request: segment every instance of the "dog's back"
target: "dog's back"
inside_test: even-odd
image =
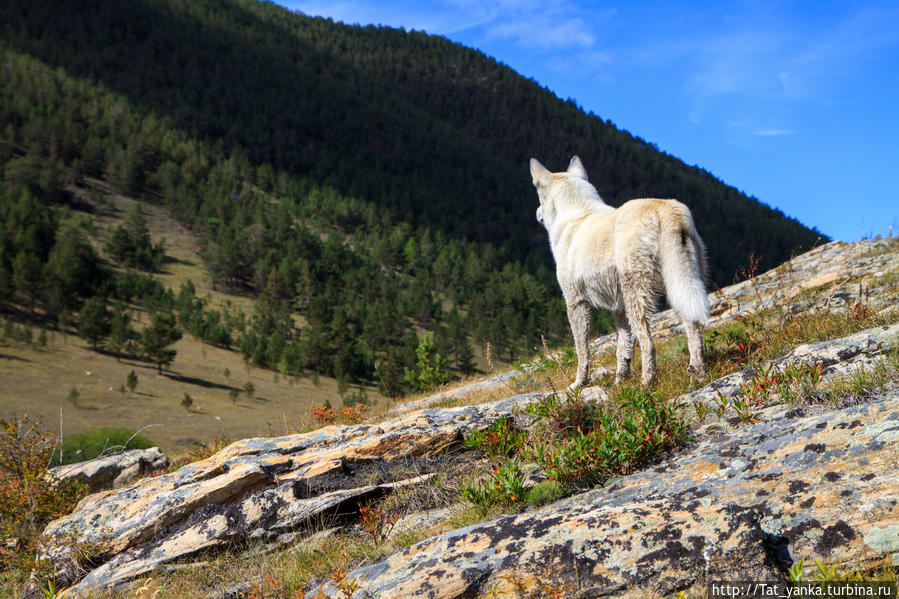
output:
[[[615,223],[614,240],[616,269],[621,277],[630,279],[638,292],[650,297],[653,303],[660,293],[665,293],[669,303],[679,315],[693,322],[704,323],[708,320],[709,306],[704,287],[707,269],[704,246],[696,231],[689,208],[675,199],[647,199],[629,200],[615,211]]]
[[[704,248],[696,232],[689,209],[676,200],[646,198],[631,200],[613,211],[595,211],[570,224],[556,242],[556,257],[560,283],[563,287],[584,289],[593,305],[613,310],[622,308],[619,280],[622,275],[640,280],[639,288],[654,300],[664,292],[672,306],[683,306],[694,321],[704,322],[708,319],[705,289],[697,286],[694,270],[700,273],[700,282],[704,282],[706,269]]]

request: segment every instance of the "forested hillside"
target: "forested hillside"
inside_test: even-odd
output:
[[[488,343],[503,360],[532,352],[543,334],[552,342],[565,338],[567,327],[544,231],[534,218],[536,202],[526,163],[531,155],[558,169],[578,152],[603,197],[613,205],[636,196],[676,197],[689,205],[708,247],[713,284],[728,285],[753,252],[764,270],[823,237],[715,179],[563,100],[481,53],[424,33],[340,25],[251,0],[112,0],[101,2],[10,0],[0,27],[0,157],[4,167],[0,203],[0,297],[3,310],[64,325],[114,299],[126,347],[128,305],[142,301],[171,337],[177,326],[210,343],[240,350],[249,362],[291,374],[324,373],[344,382],[378,380],[384,393],[396,394],[434,383],[419,369],[422,353],[438,351],[461,373],[473,369],[473,346]],[[163,206],[203,240],[203,259],[220,289],[250,294],[258,300],[248,318],[211,309],[187,287],[179,295],[155,285],[151,273],[161,265],[165,251],[144,237],[139,214],[98,254],[88,243],[91,231],[74,228],[66,215],[94,208],[76,202],[72,189],[92,187],[91,181],[102,181],[120,192]],[[435,349],[420,343],[423,330],[434,333]]]

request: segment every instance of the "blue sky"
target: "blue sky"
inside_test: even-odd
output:
[[[437,34],[486,53],[565,98],[689,163],[705,168],[720,179],[838,240],[853,241],[870,235],[899,235],[899,2],[844,1],[840,2],[734,2],[648,1],[614,2],[503,0],[329,0],[281,0],[287,8],[348,23],[384,25]]]

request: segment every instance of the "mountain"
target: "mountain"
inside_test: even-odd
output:
[[[224,326],[210,341],[239,348],[248,361],[289,373],[316,372],[336,377],[345,385],[376,377],[385,393],[396,395],[417,386],[404,372],[415,368],[421,330],[434,331],[436,348],[459,372],[471,371],[472,341],[508,361],[532,352],[542,335],[556,343],[569,333],[544,232],[534,218],[536,199],[526,167],[530,155],[558,167],[579,153],[602,196],[613,205],[637,196],[675,197],[689,205],[708,248],[712,285],[726,285],[751,263],[766,269],[826,238],[769,207],[565,100],[481,53],[436,36],[387,28],[345,26],[251,0],[115,0],[94,4],[13,0],[0,27],[0,121],[5,235],[0,260],[0,278],[23,283],[1,300],[42,312],[56,324],[52,286],[25,275],[47,267],[62,223],[60,204],[83,210],[70,187],[91,188],[100,179],[122,193],[162,206],[202,239],[204,260],[217,287],[261,298],[245,325]],[[78,312],[81,300],[116,287],[89,262],[90,277],[53,293],[74,298],[69,308]],[[11,231],[32,215],[45,225],[24,235]],[[175,301],[155,294],[156,308],[173,309]],[[98,260],[119,264],[111,252]],[[33,253],[40,264],[18,256]]]

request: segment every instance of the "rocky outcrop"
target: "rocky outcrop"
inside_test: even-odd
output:
[[[899,563],[899,476],[894,466],[899,458],[899,389],[894,375],[889,389],[851,404],[826,404],[791,410],[774,400],[756,408],[750,425],[739,421],[732,405],[695,426],[693,442],[642,471],[530,512],[507,516],[435,536],[347,574],[361,588],[353,597],[429,597],[516,596],[518,590],[550,596],[644,596],[692,589],[703,595],[706,581],[776,578],[797,561],[853,568]],[[328,427],[302,435],[244,440],[173,472],[86,497],[72,514],[50,524],[43,534],[43,548],[62,584],[73,585],[73,596],[135,580],[152,570],[237,541],[259,541],[262,548],[295,541],[307,523],[322,517],[336,528],[356,519],[360,503],[403,486],[422,484],[437,472],[468,473],[464,454],[448,455],[469,432],[511,415],[519,429],[533,421],[520,409],[546,394],[534,393],[473,406],[427,409],[429,402],[450,399],[447,395],[400,408],[403,413],[381,423]],[[847,308],[860,301],[871,311],[885,310],[899,293],[880,293],[896,287],[895,242],[852,245],[828,244],[794,260],[791,264],[713,295],[718,320],[777,303],[782,309],[795,312],[814,307]],[[799,364],[820,365],[822,381],[873,367],[899,345],[899,323],[834,340],[796,347],[769,366],[776,370]],[[723,398],[732,402],[758,373],[748,368],[679,398],[686,411],[713,408]],[[439,509],[408,515],[396,524],[393,535],[430,526],[452,513]],[[674,333],[676,325],[662,312],[654,327],[662,335]],[[598,387],[581,392],[593,401],[607,401],[606,393]],[[316,588],[328,596],[345,596],[331,581]],[[483,384],[514,386],[511,374]]]
[[[623,478],[609,487],[578,495],[532,513],[510,516],[424,541],[384,561],[350,573],[373,596],[459,597],[512,585],[551,584],[560,589],[579,587],[595,596],[652,588],[663,593],[690,587],[705,580],[773,577],[793,560],[856,566],[899,555],[899,513],[895,490],[899,481],[891,465],[899,458],[899,395],[894,391],[879,400],[848,409],[820,411],[811,417],[776,406],[757,414],[763,422],[739,426],[731,413],[702,428],[698,441],[649,470]],[[178,559],[239,540],[277,541],[320,514],[354,517],[360,502],[400,486],[422,483],[439,464],[441,454],[474,429],[513,414],[521,427],[529,424],[519,410],[544,394],[530,394],[484,405],[419,411],[375,425],[334,426],[290,437],[249,439],[229,446],[211,458],[182,467],[179,471],[85,498],[72,515],[52,523],[45,532],[45,550],[63,579],[75,584],[75,593],[125,582]],[[830,342],[797,347],[777,363],[819,362],[835,374],[876,359],[899,340],[898,324],[866,331]],[[683,405],[706,401],[719,392],[735,394],[739,382],[723,379],[681,399]],[[74,547],[95,547],[94,568],[81,578]],[[870,506],[869,511],[846,510],[847,502]],[[585,392],[601,402],[605,394],[596,389]]]
[[[85,484],[91,492],[124,486],[139,478],[161,469],[166,468],[171,464],[169,460],[157,447],[146,449],[136,449],[105,456],[82,462],[64,465],[51,469],[50,473],[53,478],[61,480],[77,480]]]
[[[568,596],[644,596],[690,589],[705,593],[702,585],[711,580],[778,579],[791,564],[803,558],[810,567],[816,559],[827,565],[864,568],[899,563],[899,473],[894,466],[899,457],[899,393],[895,389],[879,400],[836,412],[807,417],[791,417],[787,414],[699,442],[645,471],[624,478],[607,487],[578,495],[531,513],[508,516],[425,540],[378,563],[349,572],[348,578],[362,587],[355,597],[471,597],[489,591],[496,596],[516,596],[517,589],[556,589]],[[329,596],[341,596],[331,582],[322,588]]]
[[[787,367],[805,364],[820,366],[822,382],[843,378],[860,369],[871,371],[887,352],[896,350],[899,346],[899,323],[870,329],[838,339],[798,346],[770,364],[771,372],[782,371]],[[740,388],[750,382],[758,373],[751,367],[713,381],[704,387],[680,397],[680,402],[685,405],[703,404],[710,409],[715,407],[718,396],[730,399],[739,394]],[[772,400],[773,405],[767,408],[763,406],[756,416],[764,418],[784,410],[784,406]],[[730,407],[717,419],[723,422],[736,416],[734,408]]]
[[[43,549],[63,584],[74,584],[74,593],[113,586],[180,558],[242,540],[271,541],[326,513],[336,519],[357,513],[358,503],[399,486],[421,483],[440,465],[445,450],[458,444],[472,429],[485,427],[542,395],[530,394],[478,406],[421,411],[373,425],[329,426],[310,433],[277,438],[255,438],[234,443],[208,459],[183,466],[176,472],[142,480],[122,489],[92,495],[81,501],[72,514],[51,523],[44,532]],[[91,547],[91,567],[79,561],[84,547]]]

